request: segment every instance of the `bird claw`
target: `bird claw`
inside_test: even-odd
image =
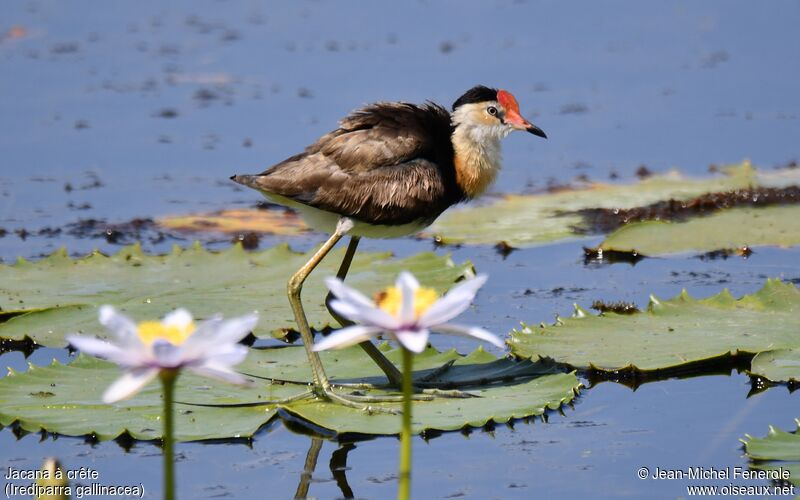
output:
[[[430,395],[434,397],[445,398],[465,399],[468,398],[480,398],[481,396],[476,394],[455,389],[451,390],[438,389],[434,388],[427,388],[422,390],[423,395]]]
[[[450,384],[437,383],[436,380],[450,369],[454,364],[456,360],[450,360],[426,374],[414,380],[414,386],[419,392],[412,397],[413,400],[422,401],[429,401],[439,398],[448,398],[461,399],[482,397],[480,395],[455,389],[444,389],[440,387]],[[335,383],[335,387],[345,388],[355,390],[350,395],[355,399],[365,401],[374,400],[375,396],[367,396],[361,391],[368,391],[373,389],[384,390],[395,388],[393,384],[384,384],[378,385],[366,383]],[[384,396],[380,398],[380,402],[400,402],[403,396]]]
[[[396,403],[400,401],[394,396],[369,396],[350,394],[344,395],[335,393],[331,387],[320,389],[320,396],[325,398],[331,402],[359,410],[370,415],[377,414],[390,414],[395,415],[400,414],[400,411],[395,409],[381,406],[372,406],[372,404],[383,403]]]

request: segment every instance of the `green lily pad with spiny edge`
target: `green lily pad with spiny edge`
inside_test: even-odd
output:
[[[751,468],[774,472],[780,474],[780,481],[787,481],[796,486],[800,486],[800,435],[798,431],[800,427],[800,419],[795,419],[797,429],[793,432],[787,432],[770,425],[767,437],[759,438],[748,435],[741,440],[744,445],[746,454],[751,461]],[[790,476],[785,479],[785,475]]]
[[[457,358],[453,366],[434,380],[439,387],[451,387],[479,397],[463,398],[438,398],[433,401],[419,401],[414,403],[413,409],[412,432],[419,433],[430,429],[444,431],[458,430],[467,427],[481,427],[491,422],[502,423],[515,419],[541,415],[550,410],[556,410],[573,400],[582,385],[573,373],[563,373],[546,364],[517,361],[508,358],[498,359],[479,348],[468,356]],[[332,403],[315,401],[294,403],[286,407],[287,412],[325,428],[334,429],[340,433],[373,434],[379,435],[400,434],[402,420],[396,415],[377,413],[370,415],[356,409],[343,407]],[[371,406],[400,409],[400,404],[379,403]],[[419,357],[415,357],[415,372],[420,364]],[[399,352],[395,351],[393,356],[399,364]],[[382,394],[378,390],[368,394]]]
[[[605,313],[596,316],[576,306],[576,314],[570,318],[559,318],[555,325],[523,326],[520,330],[514,331],[509,342],[513,355],[527,359],[548,358],[573,368],[607,371],[632,370],[643,372],[667,371],[704,363],[739,354],[753,355],[761,352],[796,347],[800,344],[800,292],[793,284],[769,279],[759,292],[736,299],[726,290],[717,295],[704,299],[693,299],[685,291],[671,300],[661,300],[652,296],[647,311],[630,314]]]
[[[634,184],[610,184],[596,183],[581,189],[572,189],[551,193],[524,195],[507,195],[484,204],[451,209],[444,213],[424,234],[438,239],[447,244],[492,244],[503,242],[514,247],[530,247],[606,231],[595,229],[593,223],[584,213],[597,209],[631,209],[669,200],[687,201],[702,195],[754,187],[779,188],[800,184],[800,170],[766,171],[756,169],[747,161],[740,164],[721,168],[722,174],[703,179],[687,178],[675,172],[650,177]]]
[[[187,249],[174,248],[168,255],[145,255],[138,246],[125,247],[110,257],[96,252],[85,258],[71,259],[63,249],[40,261],[32,262],[21,259],[13,265],[0,265],[0,309],[0,339],[21,341],[27,338],[47,347],[64,347],[66,334],[80,332],[102,336],[106,333],[97,320],[97,307],[109,303],[138,321],[158,318],[178,307],[184,307],[200,318],[217,313],[230,317],[258,311],[262,318],[253,334],[266,337],[273,332],[294,328],[294,319],[286,295],[286,283],[289,277],[309,259],[312,253],[296,253],[283,244],[261,251],[246,253],[239,244],[219,253],[212,253],[197,244]],[[459,280],[474,274],[470,263],[455,264],[449,257],[424,252],[401,259],[392,258],[390,253],[357,252],[346,281],[369,295],[393,283],[401,270],[411,271],[424,284],[442,292]],[[322,329],[332,320],[323,302],[327,292],[322,279],[336,274],[344,249],[332,252],[308,278],[303,290],[303,300],[311,327]]]
[[[69,436],[91,435],[100,440],[113,439],[126,433],[135,439],[146,440],[160,439],[162,432],[162,391],[159,383],[155,380],[131,399],[110,405],[101,402],[101,394],[122,373],[115,364],[82,355],[67,365],[54,361],[51,365],[40,367],[31,364],[26,372],[9,371],[8,375],[0,380],[0,424],[6,426],[16,423],[25,430],[32,432],[43,430]],[[297,392],[278,385],[268,385],[242,388],[185,373],[180,376],[176,393],[175,417],[176,421],[176,439],[183,441],[222,438],[237,438],[251,436],[277,413],[275,405],[264,405],[229,407],[222,413],[216,408],[202,405],[232,404],[240,401],[257,402],[276,397],[287,397]]]
[[[773,382],[789,382],[796,383],[800,382],[800,346],[795,348],[771,350],[757,354],[753,360],[749,371],[751,375],[758,376]]]
[[[708,216],[698,217],[682,222],[648,221],[628,224],[610,234],[598,247],[597,251],[635,254],[641,256],[658,256],[683,253],[706,253],[714,251],[733,253],[737,250],[760,246],[770,246],[787,247],[800,245],[800,205],[789,205],[758,208],[734,208],[717,212]]]
[[[370,413],[314,399],[279,405],[269,402],[307,393],[311,376],[304,348],[292,346],[284,348],[252,349],[248,358],[236,368],[255,382],[246,388],[185,374],[179,376],[176,393],[176,439],[183,441],[250,437],[282,410],[335,433],[394,434],[399,433],[400,419],[398,415]],[[74,436],[91,434],[102,440],[112,439],[125,433],[136,439],[157,439],[161,437],[161,389],[155,381],[131,399],[107,406],[100,401],[101,394],[120,374],[119,368],[110,363],[81,355],[66,366],[57,362],[45,367],[30,366],[25,373],[12,372],[0,381],[0,425],[7,426],[15,423],[31,433],[40,430]],[[456,388],[480,396],[466,399],[438,399],[414,403],[415,432],[431,429],[444,431],[542,414],[549,409],[557,409],[574,398],[581,385],[574,374],[560,372],[541,364],[504,358],[498,359],[479,348],[466,357],[452,351],[440,352],[429,348],[415,357],[415,378],[431,377],[437,368],[454,361],[451,368],[431,378],[438,386]],[[382,374],[358,346],[345,349],[320,353],[327,372],[334,383],[354,382],[385,383]],[[400,352],[385,345],[379,346],[390,360],[400,363]],[[399,395],[397,391],[360,389],[362,393],[370,395]],[[400,409],[400,402],[372,405]]]

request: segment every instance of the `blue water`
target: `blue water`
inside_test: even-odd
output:
[[[82,218],[120,223],[133,219],[255,205],[259,197],[228,182],[230,174],[256,172],[302,149],[354,107],[377,100],[437,101],[447,105],[475,83],[499,86],[516,94],[524,114],[548,133],[548,141],[521,134],[504,142],[505,165],[495,192],[530,191],[585,176],[597,181],[630,181],[641,164],[656,172],[675,166],[692,175],[704,175],[709,165],[749,159],[767,169],[800,158],[800,103],[796,91],[800,68],[796,30],[800,7],[796,2],[575,2],[372,2],[355,5],[321,1],[260,3],[223,1],[110,3],[23,1],[0,6],[0,35],[19,25],[25,36],[0,38],[0,227],[9,233],[0,239],[0,259],[35,258],[63,245],[76,256],[97,248],[113,253],[120,245],[68,232]],[[638,480],[638,467],[747,466],[738,439],[746,434],[765,435],[769,423],[790,430],[797,415],[796,397],[780,386],[748,398],[749,378],[737,373],[649,383],[634,392],[619,384],[603,383],[584,391],[573,407],[539,421],[415,441],[415,497],[524,498],[535,496],[570,498],[673,498],[685,496],[686,482]],[[581,246],[598,242],[592,239],[512,252],[505,258],[489,247],[436,248],[492,276],[465,320],[504,334],[522,321],[536,323],[571,313],[573,303],[588,305],[595,299],[632,301],[643,307],[650,293],[667,298],[686,288],[695,296],[708,296],[727,286],[736,296],[757,290],[767,276],[800,281],[798,250],[758,249],[749,259],[707,260],[688,257],[643,260],[637,264],[584,265]],[[312,438],[294,432],[279,420],[257,435],[252,443],[180,444],[179,485],[182,498],[294,496]],[[10,428],[0,432],[0,467],[37,468],[45,456],[59,456],[68,468],[95,467],[106,485],[143,483],[150,499],[160,495],[160,455],[154,444],[138,443],[127,453],[114,442],[93,444],[77,438],[26,436],[19,441]],[[359,498],[383,498],[395,495],[397,440],[383,438],[358,443],[347,453],[346,488],[336,481],[328,463],[340,443],[324,441],[309,492],[317,498],[335,498],[350,490]],[[65,350],[39,349],[27,361],[18,351],[0,355],[0,365],[24,371],[26,364],[68,358]],[[406,255],[434,248],[430,241],[365,241],[362,248]],[[467,340],[436,337],[435,346],[469,352],[475,345]],[[149,241],[154,232],[146,232],[145,249],[158,252],[190,240]],[[308,249],[323,239],[319,234],[289,240],[293,248]],[[206,242],[214,249],[230,245],[224,238]],[[281,240],[265,236],[261,248]]]

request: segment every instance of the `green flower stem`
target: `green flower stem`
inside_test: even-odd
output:
[[[166,500],[175,500],[174,455],[174,417],[173,413],[175,384],[178,374],[178,370],[163,369],[160,373],[160,378],[162,383],[164,396],[163,421],[163,455],[164,491],[163,498]]]
[[[413,353],[404,347],[402,349],[402,363],[403,381],[402,386],[403,392],[402,415],[401,448],[399,474],[398,500],[408,500],[410,497],[411,473],[412,439],[412,407],[413,385],[412,374],[413,376]]]

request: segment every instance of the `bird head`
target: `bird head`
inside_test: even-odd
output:
[[[505,90],[499,90],[479,85],[469,90],[456,100],[453,105],[452,120],[455,127],[466,126],[478,134],[501,138],[516,130],[526,131],[532,134],[547,139],[546,133],[521,116],[517,100],[511,93]]]

